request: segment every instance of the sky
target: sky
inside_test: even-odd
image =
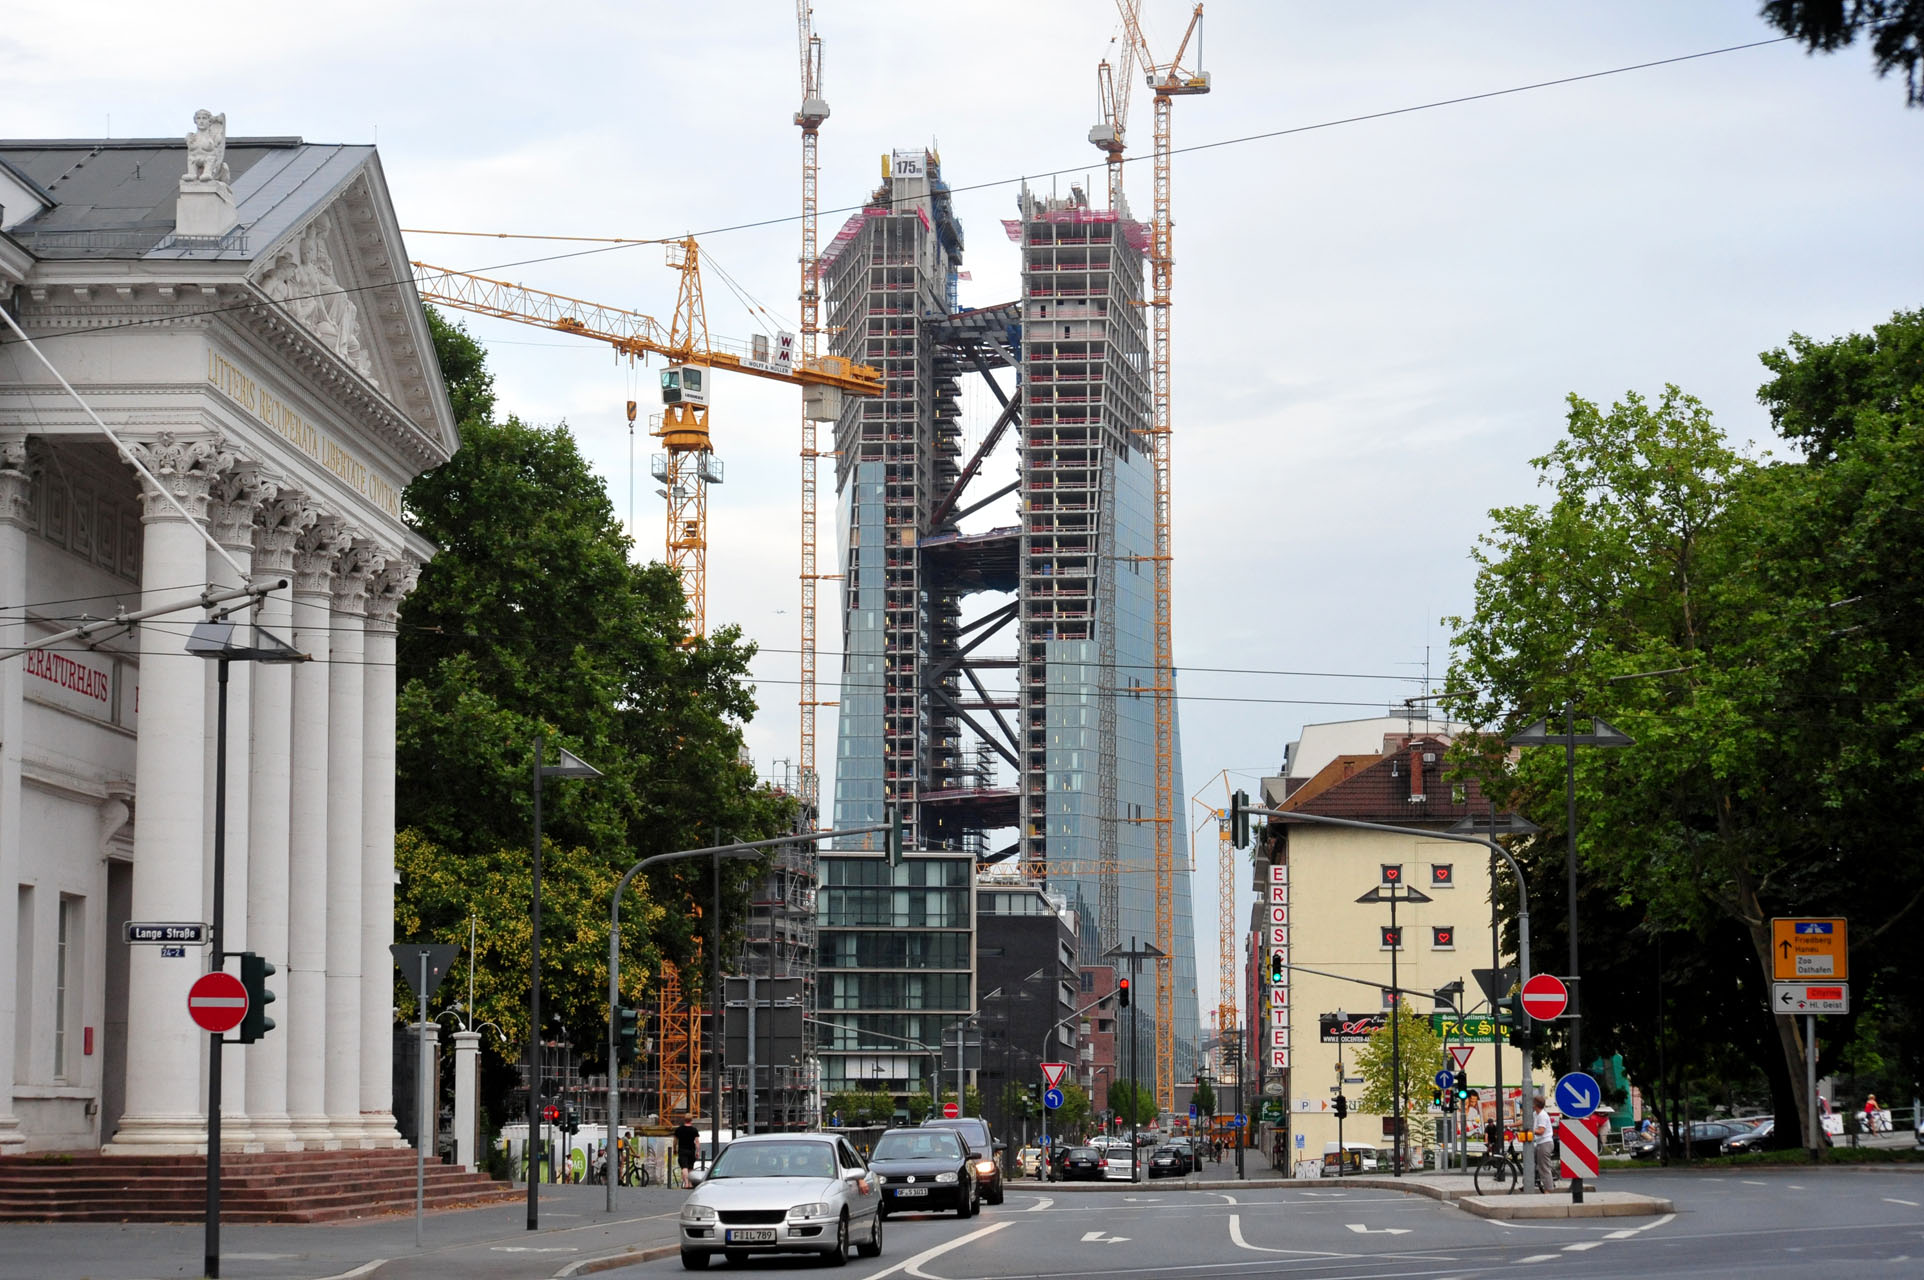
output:
[[[1531,463],[1560,438],[1567,395],[1606,403],[1675,384],[1703,400],[1732,439],[1771,448],[1757,356],[1797,333],[1830,338],[1924,304],[1924,111],[1905,109],[1902,83],[1876,77],[1863,47],[1813,57],[1787,42],[1364,121],[1365,116],[1772,39],[1754,0],[1622,0],[1608,5],[1212,0],[1187,65],[1209,72],[1213,90],[1174,107],[1173,619],[1188,826],[1208,825],[1230,786],[1254,790],[1304,724],[1368,716],[1436,685],[1450,658],[1450,617],[1472,610],[1473,547],[1493,507],[1540,500]],[[700,236],[711,332],[729,338],[796,324],[800,152],[795,8],[785,3],[335,3],[323,9],[204,0],[178,21],[120,0],[14,0],[0,29],[0,132],[15,138],[184,135],[196,107],[227,113],[231,136],[298,135],[315,142],[376,143],[412,258],[668,317],[676,284],[659,247],[448,237],[442,231],[636,238]],[[821,136],[822,241],[875,186],[884,152],[926,145],[938,151],[968,238],[963,306],[1015,297],[1018,253],[1001,232],[1020,184],[1099,189],[1094,68],[1117,48],[1114,0],[817,0],[830,117]],[[710,426],[728,478],[710,497],[709,619],[756,640],[759,703],[746,739],[764,775],[780,778],[797,757],[799,393],[740,377],[718,387]],[[663,537],[645,433],[630,447],[623,402],[653,407],[656,368],[630,368],[597,344],[503,321],[469,318],[495,373],[500,407],[534,423],[566,422],[627,516],[645,553]],[[1213,852],[1196,863],[1200,1004],[1215,1004],[1217,878]],[[1150,97],[1135,92],[1127,187],[1136,214],[1149,213]],[[1143,0],[1144,29],[1159,58],[1174,48],[1190,5]],[[982,437],[994,411],[975,393],[965,398],[965,447]],[[822,672],[832,678],[839,627],[824,613]],[[820,721],[818,761],[833,768],[831,710]]]

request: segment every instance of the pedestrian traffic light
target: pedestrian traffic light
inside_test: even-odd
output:
[[[1279,985],[1284,981],[1287,967],[1281,951],[1271,951],[1269,962],[1269,979],[1272,985]]]
[[[620,1064],[634,1063],[639,1058],[639,1033],[640,1011],[633,1007],[618,1006],[616,1011],[617,1023],[617,1059]]]
[[[1232,794],[1230,820],[1232,846],[1238,849],[1247,848],[1250,839],[1249,800],[1245,791],[1237,790]]]
[[[251,1043],[259,1040],[277,1025],[267,1014],[266,1006],[276,1001],[276,994],[266,988],[266,979],[277,972],[277,967],[262,957],[250,952],[242,952],[240,956],[240,978],[247,994],[248,1004],[246,1012],[238,1028],[238,1043]]]
[[[1345,1095],[1338,1094],[1334,1100],[1334,1113],[1339,1120],[1343,1119],[1348,1115],[1349,1105]]]
[[[1117,988],[1118,1008],[1128,1008],[1130,1004],[1130,979],[1124,977],[1119,980]]]
[[[567,1109],[563,1126],[563,1131],[571,1136],[579,1132],[580,1126],[579,1114],[576,1108],[571,1106]]]

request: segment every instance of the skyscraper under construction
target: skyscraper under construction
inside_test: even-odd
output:
[[[883,371],[884,395],[849,405],[836,427],[844,647],[833,808],[835,827],[880,822],[891,803],[904,814],[910,848],[967,852],[983,863],[1014,857],[1076,905],[1083,957],[1155,942],[1154,522],[1149,359],[1143,303],[1147,228],[1120,210],[1096,210],[1078,188],[1063,198],[1022,191],[1017,216],[1002,224],[1023,255],[1020,301],[962,312],[956,303],[965,240],[936,156],[920,150],[892,154],[881,186],[821,255],[832,350]],[[1199,1036],[1188,850],[1175,774],[1173,1016],[1176,1078],[1193,1073]],[[968,1015],[980,992],[935,1008],[913,998],[910,969],[878,958],[876,980],[864,985],[863,1024],[911,1041],[934,1021]],[[994,424],[964,452],[961,394],[973,376],[998,403]],[[1154,1080],[1153,967],[1138,976],[1144,1079]],[[1015,482],[991,485],[982,466],[1007,438],[1015,449]],[[824,1052],[892,1047],[836,1034]],[[833,965],[828,919],[822,919],[824,967]],[[822,1017],[838,1019],[825,977]]]

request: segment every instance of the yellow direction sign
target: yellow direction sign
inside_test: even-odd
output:
[[[1772,919],[1772,954],[1773,978],[1778,981],[1818,979],[1843,980],[1848,978],[1847,920],[1840,918],[1780,918]]]

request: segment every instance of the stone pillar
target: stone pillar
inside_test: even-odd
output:
[[[383,1146],[404,1146],[393,1117],[392,1083],[394,966],[389,948],[394,940],[394,881],[396,754],[396,619],[402,601],[417,582],[420,566],[396,553],[386,555],[384,569],[369,582],[365,626],[361,833],[362,839],[362,956],[360,1108],[366,1141]]]
[[[278,998],[269,1011],[277,1027],[247,1049],[248,1067],[245,1103],[256,1140],[267,1150],[299,1149],[288,1118],[288,1045],[292,1030],[289,949],[289,832],[292,666],[262,663],[252,675],[252,746],[249,791],[247,928],[250,947],[278,968],[268,985]],[[296,540],[318,516],[299,492],[285,489],[264,495],[254,529],[253,569],[257,577],[278,576],[290,579],[290,588],[265,597],[256,621],[282,640],[293,640],[291,584]]]
[[[288,1110],[295,1137],[309,1149],[339,1149],[326,1112],[326,1072],[329,725],[333,563],[349,542],[339,517],[322,514],[302,532],[295,545],[293,608],[294,644],[313,658],[293,671],[289,819],[289,955],[286,1005],[288,1017]]]
[[[0,955],[9,967],[0,982],[0,1156],[25,1151],[25,1136],[13,1108],[16,1019],[16,983],[11,966],[17,950],[15,896],[22,866],[21,787],[24,663],[18,658],[0,662]],[[26,438],[18,435],[0,438],[0,648],[11,650],[24,643],[25,633],[27,534],[32,514]]]
[[[469,1030],[453,1032],[451,1038],[454,1049],[454,1082],[455,1088],[454,1117],[455,1163],[472,1172],[478,1171],[478,1082],[480,1033]]]
[[[226,789],[225,898],[222,945],[228,954],[250,949],[248,927],[251,701],[255,662],[231,662],[229,667]],[[244,568],[251,571],[253,516],[264,486],[256,467],[239,462],[215,477],[210,489],[209,528],[216,542]],[[248,1052],[226,1053],[223,1065],[222,1149],[260,1150],[245,1108]],[[216,662],[203,660],[205,683],[205,719],[210,728],[206,747],[204,812],[208,815],[204,844],[208,902],[212,901],[213,854],[217,744],[218,688]],[[221,589],[245,585],[231,564],[209,548],[206,555],[208,582]],[[242,636],[254,613],[245,610],[231,616]]]
[[[360,1114],[362,959],[362,835],[364,679],[364,625],[368,580],[384,565],[370,544],[356,539],[336,559],[332,583],[332,623],[328,723],[325,1102],[330,1128],[344,1146],[360,1146],[364,1135]]]
[[[206,741],[204,663],[184,652],[183,626],[198,614],[190,609],[165,622],[140,628],[139,723],[136,750],[136,810],[132,919],[205,921],[203,850]],[[126,1111],[107,1151],[115,1153],[186,1153],[204,1149],[206,1137],[200,1067],[208,1037],[185,1017],[186,992],[205,964],[161,956],[159,947],[130,947]],[[206,545],[199,530],[144,480],[142,608],[193,600],[194,585],[206,580]],[[166,432],[150,443],[135,446],[143,463],[197,521],[206,518],[210,484],[232,462],[216,437],[178,438]]]

